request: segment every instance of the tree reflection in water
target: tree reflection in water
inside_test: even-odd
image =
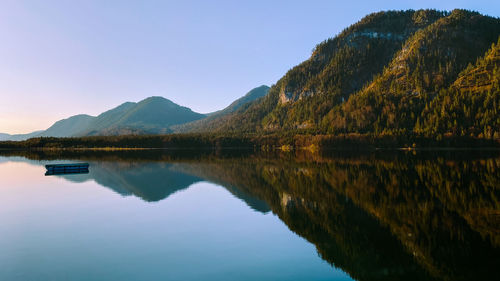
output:
[[[197,181],[207,180],[223,186],[255,210],[263,212],[273,211],[293,231],[315,245],[320,256],[334,266],[340,268],[359,280],[473,280],[490,279],[500,274],[500,158],[497,152],[401,152],[381,151],[374,153],[357,153],[335,152],[320,154],[301,153],[256,155],[246,152],[242,155],[234,151],[218,154],[177,151],[173,152],[84,153],[67,152],[63,155],[41,153],[1,152],[5,155],[19,154],[29,159],[79,159],[91,162],[90,173],[77,180],[91,178],[123,195],[136,195],[147,201],[159,201]]]

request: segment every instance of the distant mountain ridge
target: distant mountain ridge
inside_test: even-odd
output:
[[[79,135],[82,129],[88,127],[95,118],[96,117],[84,114],[80,114],[82,115],[77,115],[58,121],[46,130],[39,134],[38,136],[43,137],[63,137]]]
[[[12,135],[8,134],[0,134],[0,141],[7,140],[19,141],[35,137],[70,137],[93,136],[134,135],[157,134],[167,134],[176,131],[181,131],[183,124],[191,124],[183,129],[193,131],[196,126],[204,126],[205,122],[196,122],[225,116],[235,111],[241,107],[267,94],[268,86],[263,85],[252,90],[244,96],[222,110],[209,114],[203,114],[195,112],[188,108],[179,105],[165,98],[157,96],[150,97],[138,102],[126,102],[114,108],[104,112],[96,116],[81,114],[57,121],[50,127],[46,130],[25,134]]]
[[[205,117],[206,115],[194,112],[189,108],[180,106],[167,99],[160,97],[150,97],[137,103],[125,103],[114,109],[104,112],[91,121],[88,127],[80,132],[80,135],[113,135],[136,134],[163,134],[171,132],[170,126],[194,121]]]
[[[25,140],[30,138],[35,137],[42,133],[44,131],[35,131],[35,132],[24,134],[10,134],[0,133],[0,141],[20,141]]]
[[[108,135],[143,134],[163,134],[171,132],[170,126],[194,121],[205,117],[206,115],[194,112],[189,108],[178,105],[169,100],[162,97],[150,97],[138,102],[128,102],[124,103],[119,106],[105,112],[96,117],[84,114],[77,115],[58,121],[44,131],[39,131],[28,134],[14,135],[4,134],[0,135],[0,140],[23,140],[35,137],[76,137],[85,136]]]

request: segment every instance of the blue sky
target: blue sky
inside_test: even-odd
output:
[[[500,16],[500,1],[469,1],[301,1],[149,1],[145,0],[129,1],[86,0],[62,1],[42,0],[36,1],[2,0],[0,4],[0,132],[23,133],[46,128],[57,120],[81,113],[94,115],[127,101],[136,101],[158,94],[201,113],[214,111],[223,108],[252,88],[263,84],[272,85],[293,66],[308,58],[316,44],[335,35],[367,14],[377,11],[428,8],[447,10],[455,8],[466,8],[496,17]]]

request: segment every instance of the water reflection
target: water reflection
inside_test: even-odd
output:
[[[153,153],[53,155],[41,154],[24,154],[32,160],[69,158],[88,161],[93,166],[89,174],[60,176],[75,182],[92,180],[125,196],[134,195],[148,202],[163,200],[172,194],[200,181],[209,181],[221,185],[254,209],[263,212],[272,211],[293,231],[315,245],[320,256],[334,266],[340,268],[356,280],[471,280],[490,279],[500,274],[500,159],[496,153],[470,153],[464,152],[424,153],[390,152],[386,151],[373,154],[348,154],[312,155],[307,153],[295,155],[229,155]]]

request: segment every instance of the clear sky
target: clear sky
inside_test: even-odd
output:
[[[331,1],[275,1],[271,0],[231,1],[166,1],[56,0],[0,0],[0,133],[24,133],[49,127],[54,121],[81,113],[96,115],[126,101],[138,101],[150,96],[159,95],[203,113],[223,108],[252,88],[263,84],[272,85],[290,68],[308,58],[316,44],[335,35],[367,14],[377,11],[428,8],[447,10],[466,8],[496,17],[500,16],[500,2],[480,0],[362,1],[355,0]]]

